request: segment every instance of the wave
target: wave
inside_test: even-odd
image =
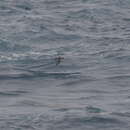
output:
[[[26,51],[26,52],[31,50],[31,48],[30,47],[26,45],[12,44],[7,40],[0,39],[0,52],[22,52],[22,53]]]
[[[2,128],[8,129],[12,128],[19,129],[17,128],[24,129],[31,129],[29,130],[38,129],[46,129],[44,128],[50,129],[54,129],[58,130],[65,129],[79,129],[83,128],[87,129],[91,128],[92,129],[98,129],[102,130],[111,128],[112,127],[114,129],[124,129],[124,127],[129,126],[121,120],[117,118],[113,117],[94,116],[90,117],[86,116],[87,117],[83,116],[84,117],[80,116],[70,115],[67,116],[59,114],[62,116],[56,116],[49,114],[37,114],[33,113],[35,114],[16,114],[14,115],[12,114],[8,116],[2,116],[1,115],[0,120],[4,122],[1,124]],[[32,105],[34,102],[32,102],[28,103],[28,101],[24,102],[28,105]],[[37,108],[37,103],[36,106]],[[8,124],[7,126],[7,122]]]
[[[26,70],[26,72],[20,72],[10,73],[0,74],[0,80],[4,80],[19,79],[26,79],[24,80],[28,79],[27,80],[29,79],[42,77],[47,78],[53,78],[60,79],[64,78],[62,79],[67,78],[72,78],[76,77],[80,75],[80,72],[46,72],[36,71]]]
[[[0,91],[0,96],[4,97],[2,96],[6,97],[5,96],[9,97],[12,96],[10,97],[15,96],[13,97],[17,96],[20,96],[29,92],[21,90],[20,90],[16,91]]]
[[[123,75],[116,75],[108,77],[106,77],[106,79],[115,80],[120,80],[129,79],[130,77],[130,75],[125,75],[127,74]]]

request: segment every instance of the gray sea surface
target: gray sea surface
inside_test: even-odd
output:
[[[0,130],[130,130],[130,0],[0,0]],[[56,57],[65,57],[57,64]]]

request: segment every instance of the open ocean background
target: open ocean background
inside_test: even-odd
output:
[[[130,0],[0,0],[0,130],[130,130]],[[64,57],[60,65],[56,65],[55,58],[58,55]]]

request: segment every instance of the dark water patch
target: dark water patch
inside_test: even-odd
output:
[[[123,20],[127,22],[130,22],[130,18],[124,18]]]
[[[12,96],[10,97],[15,96],[20,96],[29,92],[25,91],[6,91],[4,92],[0,92],[0,96],[4,97],[3,96],[9,97]]]
[[[90,1],[91,0],[82,0],[83,3],[86,3]]]
[[[59,79],[68,78],[74,78],[80,75],[80,73],[78,72],[40,72],[36,71],[38,72],[34,71],[31,71],[26,73],[12,74],[6,74],[2,75],[1,73],[0,78],[0,80],[11,80],[16,79],[27,80],[35,78],[42,78],[40,77],[49,78]]]
[[[0,7],[0,11],[9,11],[10,9],[10,7],[6,6],[1,4]]]
[[[32,4],[26,1],[23,2],[18,4],[18,3],[14,6],[18,8],[19,8],[26,11],[31,11],[33,7]]]
[[[0,16],[5,16],[3,15],[8,16],[10,14],[12,14],[14,10],[12,8],[5,6],[0,6]]]
[[[80,75],[80,73],[78,72],[47,72],[43,73],[39,74],[41,73],[37,74],[40,76],[52,77],[57,79],[58,77],[58,79],[67,78],[74,78]]]
[[[68,86],[81,84],[84,84],[88,82],[93,82],[98,80],[98,79],[94,77],[91,77],[87,76],[89,77],[80,76],[80,79],[76,79],[72,81],[69,81],[61,85],[65,86],[63,85]]]
[[[109,94],[110,92],[106,90],[107,91],[103,90],[91,89],[87,90],[82,90],[85,92],[98,94]]]
[[[90,113],[98,113],[105,112],[105,111],[99,108],[91,106],[87,106],[89,107],[86,107],[86,111]]]
[[[55,109],[55,111],[62,112],[66,112],[70,110],[70,108],[61,108],[59,109]]]
[[[85,108],[77,107],[60,107],[62,108],[53,109],[53,111],[62,112],[68,112],[78,110],[83,110]]]
[[[17,91],[13,91],[13,92],[21,94],[25,94],[29,92],[28,91],[20,90],[15,90]]]
[[[3,74],[5,75],[0,75],[0,80],[5,80],[18,79],[29,79],[33,77],[35,77],[31,74]]]
[[[11,96],[18,96],[20,95],[16,93],[6,92],[0,92],[0,96],[8,96],[6,97]]]

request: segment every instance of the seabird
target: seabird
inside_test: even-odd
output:
[[[57,65],[59,65],[64,58],[64,57],[59,56],[55,58],[56,64]]]

